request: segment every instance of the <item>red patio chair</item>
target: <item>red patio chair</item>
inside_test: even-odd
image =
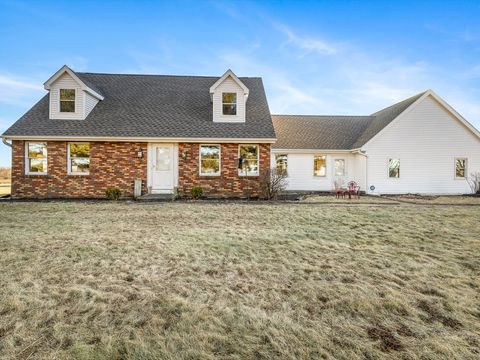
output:
[[[348,195],[350,200],[352,196],[352,195],[356,195],[358,199],[360,196],[360,187],[355,181],[351,181],[347,183],[348,189]]]

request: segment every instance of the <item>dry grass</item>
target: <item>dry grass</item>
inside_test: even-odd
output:
[[[0,183],[0,196],[9,195],[11,191],[11,185],[9,184],[4,184]]]
[[[154,205],[119,203],[0,203],[0,353],[3,358],[28,359],[275,359],[389,359],[478,359],[480,355],[480,272],[479,207],[369,206],[344,207],[314,204],[169,203]]]

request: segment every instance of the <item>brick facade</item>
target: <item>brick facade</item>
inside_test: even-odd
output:
[[[89,175],[67,175],[67,142],[61,141],[47,141],[48,171],[47,175],[25,175],[25,141],[17,141],[13,142],[12,155],[12,198],[105,198],[105,192],[107,188],[119,188],[123,197],[133,197],[134,179],[142,179],[142,193],[147,193],[147,143],[131,142],[91,142]],[[221,144],[221,176],[199,176],[199,143],[181,143],[177,146],[179,150],[178,187],[179,195],[188,197],[193,186],[199,186],[203,188],[205,196],[212,197],[229,197],[242,198],[259,196],[259,176],[238,176],[238,144]],[[259,144],[259,162],[260,174],[270,167],[270,144]],[[138,159],[137,152],[141,148],[143,152],[143,157]]]
[[[188,196],[193,186],[200,186],[204,189],[204,194],[209,197],[259,197],[259,176],[238,176],[238,144],[221,144],[221,176],[199,176],[199,144],[191,143],[179,143],[179,194]],[[260,174],[270,167],[270,144],[260,144],[259,163]]]
[[[143,191],[146,191],[147,165],[147,143],[112,142],[91,142],[90,163],[90,175],[67,175],[67,142],[47,141],[48,163],[48,175],[25,175],[25,141],[13,141],[12,156],[12,198],[105,198],[105,192],[108,187],[120,188],[123,196],[129,197],[133,196],[134,179],[143,179]],[[140,147],[145,155],[141,158],[137,158],[137,151]]]

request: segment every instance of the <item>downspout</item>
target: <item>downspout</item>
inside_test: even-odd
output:
[[[367,195],[368,189],[368,156],[365,151],[362,151],[361,148],[356,149],[352,150],[352,153],[357,154],[358,154],[365,157],[365,192]]]

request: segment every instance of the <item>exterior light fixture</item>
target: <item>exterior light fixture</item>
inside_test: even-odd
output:
[[[137,156],[138,158],[142,158],[143,156],[143,150],[140,148],[138,148],[137,152]]]

